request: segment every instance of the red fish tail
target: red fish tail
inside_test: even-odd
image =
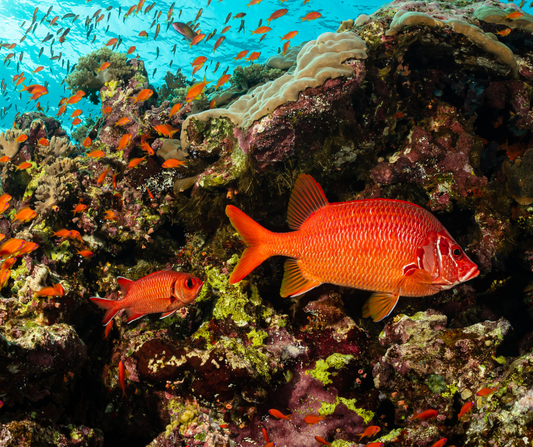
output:
[[[113,318],[116,314],[122,307],[119,302],[121,301],[108,299],[106,298],[92,297],[89,299],[100,307],[107,310],[105,314],[102,321],[104,326],[107,326],[111,322]]]
[[[259,265],[274,254],[266,245],[267,238],[273,236],[273,233],[263,227],[236,207],[229,205],[226,208],[226,213],[229,218],[231,223],[243,239],[248,246],[242,255],[239,262],[231,274],[229,282],[233,284],[240,281]]]

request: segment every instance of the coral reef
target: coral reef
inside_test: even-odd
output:
[[[250,447],[265,444],[264,432],[276,446],[309,447],[318,435],[336,447],[378,442],[387,446],[428,447],[445,437],[450,445],[525,447],[533,442],[532,420],[533,398],[533,278],[533,148],[533,70],[531,16],[507,18],[518,6],[501,3],[392,1],[371,14],[345,18],[338,29],[269,59],[267,63],[236,67],[226,90],[209,86],[194,102],[184,101],[191,84],[179,71],[166,74],[164,87],[150,85],[143,61],[105,48],[83,57],[66,81],[73,93],[82,88],[103,110],[71,133],[71,141],[61,122],[38,111],[17,115],[13,128],[0,135],[0,155],[11,157],[1,167],[3,210],[0,220],[2,240],[0,275],[0,445],[228,446]],[[406,200],[431,211],[478,266],[481,274],[471,281],[427,297],[401,298],[389,318],[376,324],[361,316],[369,292],[326,284],[294,298],[280,298],[284,260],[270,257],[236,285],[228,280],[245,247],[223,210],[233,203],[272,232],[287,232],[287,209],[296,179],[304,172],[315,177],[331,202],[380,198]],[[198,298],[167,319],[151,314],[128,324],[120,312],[104,330],[101,311],[89,297],[121,298],[122,276],[134,280],[164,269],[186,272],[204,281]],[[430,408],[438,413],[424,420],[413,417]],[[371,425],[381,429],[370,437],[359,437]],[[134,100],[145,89],[151,98]],[[111,62],[107,69],[95,72],[105,62]],[[184,104],[171,116],[173,105]]]

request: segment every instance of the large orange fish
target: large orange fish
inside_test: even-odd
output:
[[[278,255],[291,257],[285,262],[285,272],[281,287],[281,296],[295,296],[306,292],[324,283],[328,283],[368,290],[375,292],[363,308],[363,316],[379,321],[391,313],[401,296],[425,296],[434,294],[476,277],[479,273],[477,265],[472,262],[439,221],[429,212],[414,204],[398,200],[380,199],[360,200],[329,204],[322,189],[310,175],[302,174],[297,180],[289,203],[288,223],[293,232],[280,234],[269,232],[236,207],[228,205],[225,211],[231,222],[248,246],[230,277],[230,284],[237,283],[268,258]]]
[[[171,271],[158,271],[135,281],[121,277],[117,278],[124,298],[117,300],[95,297],[89,299],[106,311],[102,324],[107,325],[119,310],[125,309],[129,323],[151,313],[162,313],[161,319],[170,316],[180,308],[193,302],[201,290],[203,283],[200,279],[186,273]]]

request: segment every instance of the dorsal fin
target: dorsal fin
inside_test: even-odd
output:
[[[287,216],[289,227],[293,230],[298,230],[302,224],[306,221],[311,214],[329,204],[321,187],[310,175],[305,174],[301,174],[297,180],[290,199]]]
[[[131,286],[135,281],[122,277],[118,276],[120,277],[117,277],[117,281],[121,289],[121,291],[124,298],[127,295],[128,291]]]

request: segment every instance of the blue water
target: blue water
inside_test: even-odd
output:
[[[208,7],[208,0],[175,1],[170,23],[167,14],[173,2],[158,0],[149,13],[143,13],[154,1],[146,1],[141,12],[132,14],[124,20],[127,10],[137,2],[123,3],[119,16],[119,3],[108,0],[72,1],[42,0],[0,0],[0,43],[17,43],[15,49],[0,48],[0,76],[7,84],[5,95],[0,97],[0,110],[13,104],[4,118],[0,120],[0,131],[10,128],[16,113],[35,110],[37,101],[28,101],[30,95],[19,92],[23,87],[15,87],[12,79],[17,73],[25,72],[24,85],[48,83],[48,94],[38,99],[48,115],[56,115],[61,98],[72,94],[62,82],[66,76],[67,61],[73,66],[80,57],[102,47],[112,38],[120,36],[124,41],[117,51],[126,52],[131,45],[137,46],[131,57],[139,54],[146,64],[150,83],[157,87],[164,83],[163,78],[167,71],[176,72],[179,67],[185,75],[191,76],[192,70],[190,63],[198,56],[207,56],[207,79],[216,81],[229,64],[229,74],[236,65],[251,63],[239,61],[235,63],[232,58],[241,50],[260,51],[259,64],[277,52],[282,43],[279,37],[295,29],[299,33],[292,41],[292,46],[315,38],[324,31],[336,31],[341,21],[374,12],[382,3],[367,2],[359,3],[348,0],[310,0],[307,4],[300,0],[289,0],[282,3],[272,0],[263,0],[260,4],[247,7],[248,0],[212,0]],[[207,44],[205,40],[195,47],[189,48],[189,43],[168,25],[175,21],[185,22],[194,21],[201,7],[203,11],[198,21],[200,30],[207,35],[217,28],[217,32]],[[286,15],[271,22],[271,30],[260,44],[260,35],[251,35],[261,18],[264,26],[271,13],[282,8],[290,9]],[[212,50],[229,13],[235,14],[245,12],[245,32],[237,33],[241,20],[231,18],[227,23],[232,28],[224,34],[227,38],[214,54]],[[77,105],[83,110],[82,119],[100,114],[99,107],[84,99]],[[311,11],[321,12],[322,17],[316,20],[303,22],[299,19]],[[63,44],[58,42],[60,28],[72,27]],[[36,29],[27,33],[36,5],[39,9],[36,15]],[[70,130],[70,118],[61,115],[64,129]],[[40,43],[50,33],[54,34],[55,42]],[[69,12],[80,16],[73,24],[73,18],[62,19]],[[42,65],[46,68],[31,76],[32,70]],[[12,51],[16,54],[6,64],[5,57]],[[161,24],[159,36],[154,40],[157,23]],[[218,61],[221,66],[215,75],[211,72]],[[56,16],[60,16],[53,27],[48,23]],[[144,30],[148,33],[148,38],[137,35]],[[49,60],[53,56],[61,54],[61,60]],[[52,8],[45,21],[40,23],[50,7]],[[98,23],[94,23],[101,14],[106,16]],[[175,55],[170,52],[177,43]],[[86,17],[92,18],[86,27]],[[103,10],[93,18],[98,9]],[[27,39],[19,43],[25,34]],[[88,34],[91,24],[94,29]],[[39,58],[41,47],[44,51]]]
[[[130,59],[138,53],[146,63],[150,83],[157,87],[164,83],[164,76],[168,70],[175,73],[179,67],[190,79],[192,72],[191,62],[198,56],[208,56],[207,65],[213,60],[207,71],[207,79],[217,80],[228,65],[230,74],[236,65],[251,63],[240,61],[236,63],[232,59],[240,50],[260,51],[259,64],[277,52],[282,43],[279,37],[295,29],[299,33],[292,41],[292,46],[315,38],[322,32],[336,30],[341,21],[375,11],[382,3],[357,3],[347,0],[338,0],[333,3],[327,0],[312,0],[304,5],[302,0],[289,0],[283,3],[272,0],[263,0],[260,4],[247,7],[248,0],[213,0],[208,7],[208,0],[174,2],[173,14],[170,23],[194,21],[200,8],[203,8],[198,27],[207,35],[217,28],[217,33],[207,43],[203,42],[189,49],[189,43],[168,25],[167,15],[173,1],[157,0],[153,9],[145,15],[144,10],[155,2],[147,0],[139,13],[134,13],[124,20],[127,10],[137,2],[122,3],[120,16],[118,2],[108,0],[76,1],[62,1],[0,0],[0,43],[17,43],[15,49],[0,48],[0,62],[12,51],[16,55],[0,66],[0,78],[7,82],[6,94],[0,97],[0,109],[13,104],[4,118],[0,120],[0,131],[10,128],[16,113],[36,110],[36,101],[28,101],[30,95],[25,92],[19,93],[21,86],[14,87],[13,77],[23,71],[26,77],[24,84],[43,84],[48,81],[48,94],[39,99],[42,108],[50,107],[46,115],[56,115],[60,98],[73,94],[61,83],[66,76],[67,60],[73,67],[78,58],[102,47],[113,37],[122,37],[123,43],[116,51],[126,52],[131,45],[137,46]],[[282,8],[290,9],[286,15],[271,22],[272,31],[258,44],[260,36],[251,34],[262,18],[264,26],[271,13]],[[230,19],[227,24],[232,28],[224,34],[227,38],[213,54],[212,49],[222,30],[227,16],[230,12],[234,15],[245,11],[245,32],[237,33],[241,19]],[[100,114],[99,108],[84,98],[77,106],[83,110],[82,119]],[[303,22],[299,19],[311,11],[321,12],[322,17],[316,20]],[[60,28],[72,27],[63,44],[58,42]],[[26,34],[37,6],[36,30]],[[65,130],[70,130],[70,117],[61,116]],[[51,47],[52,40],[40,43],[51,32],[56,39]],[[73,24],[73,18],[62,19],[68,13],[80,15]],[[98,9],[103,10],[86,25],[86,17],[92,18]],[[159,36],[154,40],[157,23],[161,24]],[[42,65],[46,68],[32,75],[32,70]],[[218,61],[221,65],[216,74],[211,73]],[[62,52],[61,60],[49,60],[52,55],[57,56]],[[60,16],[53,27],[48,23],[56,16]],[[53,7],[44,22],[40,24],[49,7]],[[148,33],[148,38],[137,36],[143,30]],[[96,18],[102,14],[106,16],[95,25]],[[92,24],[94,28],[87,39],[87,33]],[[177,44],[175,55],[170,51]],[[25,34],[27,39],[19,43]],[[196,76],[204,73],[203,68]],[[44,51],[39,58],[41,47]],[[155,18],[156,24],[150,27]],[[113,9],[105,11],[111,5]]]

